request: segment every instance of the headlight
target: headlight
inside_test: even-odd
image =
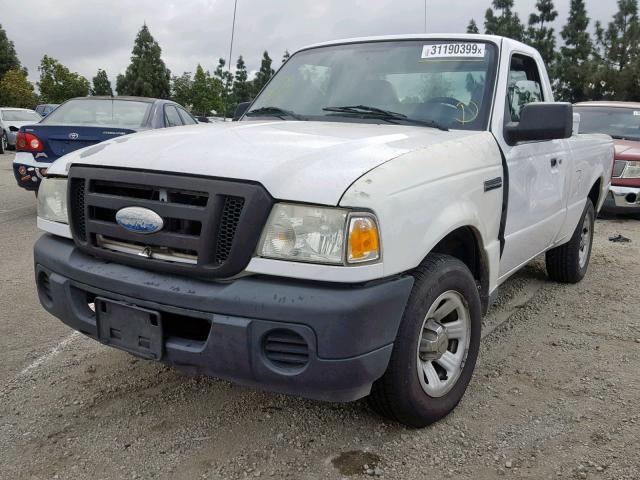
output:
[[[623,173],[622,178],[640,178],[640,162],[638,161],[629,161],[631,162],[627,162],[627,165]]]
[[[40,184],[38,192],[38,204],[37,211],[38,217],[46,220],[68,224],[67,201],[67,186],[68,182],[66,178],[44,178]]]
[[[341,265],[348,263],[359,263],[376,260],[380,257],[379,241],[377,223],[373,215],[353,213],[346,209],[280,203],[274,206],[263,232],[258,253],[261,257],[305,262]]]

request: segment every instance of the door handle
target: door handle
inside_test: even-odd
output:
[[[551,167],[553,168],[557,167],[558,163],[558,159],[556,158],[552,158],[550,161]]]

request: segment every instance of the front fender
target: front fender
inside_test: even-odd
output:
[[[473,136],[426,147],[401,156],[378,167],[364,175],[350,187],[341,200],[340,206],[368,208],[376,213],[380,223],[384,276],[405,272],[418,266],[430,251],[449,233],[461,227],[472,227],[479,236],[489,264],[489,287],[491,292],[496,284],[499,258],[499,230],[503,198],[502,188],[485,191],[485,181],[504,177],[500,152],[494,139],[489,132],[479,132]]]

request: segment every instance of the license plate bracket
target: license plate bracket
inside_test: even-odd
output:
[[[163,352],[163,341],[162,320],[159,312],[116,301],[98,297],[95,301],[95,305],[98,339],[104,344],[118,348],[143,358],[154,360],[161,360]]]

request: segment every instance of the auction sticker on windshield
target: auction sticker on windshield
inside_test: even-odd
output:
[[[453,58],[483,58],[485,55],[485,44],[481,43],[456,43],[440,44],[424,45],[422,52],[422,59]]]

